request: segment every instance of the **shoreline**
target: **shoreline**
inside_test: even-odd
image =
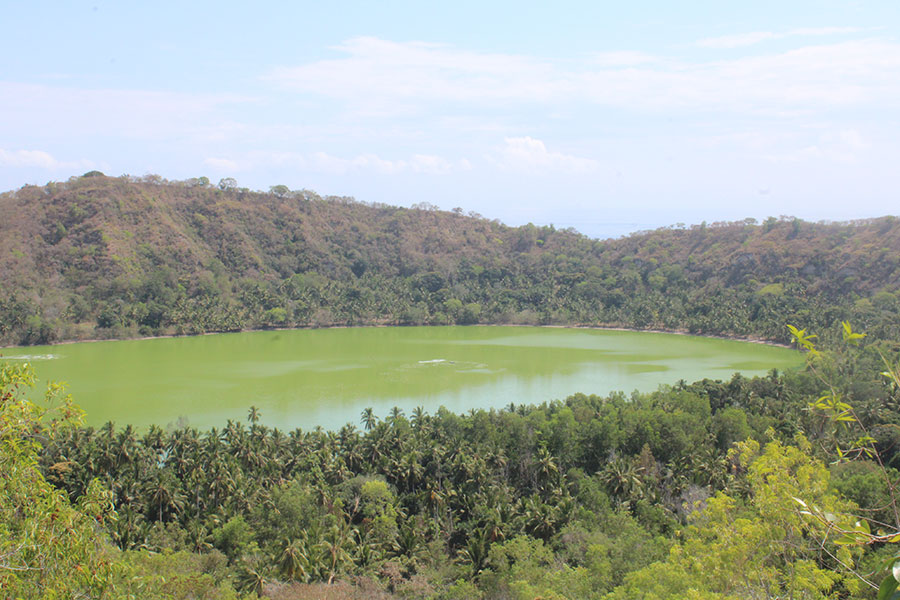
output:
[[[165,334],[161,335],[117,338],[94,338],[61,340],[42,345],[26,346],[15,345],[11,346],[0,346],[0,359],[4,350],[59,346],[83,343],[91,343],[125,341],[138,341],[227,334],[232,333],[244,333],[264,331],[284,331],[326,329],[407,327],[465,327],[469,326],[484,327],[532,327],[566,329],[600,330],[678,335],[752,343],[790,349],[790,344],[781,343],[756,336],[746,336],[715,334],[695,334],[683,329],[641,329],[599,324],[595,325],[578,324],[564,325],[539,325],[515,323],[479,323],[470,325],[407,325],[385,324],[351,325],[334,325],[314,327],[291,327],[256,329],[243,329],[232,331],[216,331],[188,334]]]

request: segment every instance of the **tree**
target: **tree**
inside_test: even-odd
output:
[[[366,407],[361,413],[361,422],[364,426],[367,432],[373,429],[377,422],[377,418],[374,414],[373,407]]]
[[[290,193],[290,189],[288,186],[281,184],[270,187],[268,192],[278,197],[285,197]]]
[[[82,415],[59,385],[50,385],[46,397],[47,407],[40,406],[26,399],[25,389],[34,385],[34,375],[29,363],[0,363],[0,589],[6,597],[22,598],[73,597],[102,598],[112,586],[114,573],[110,544],[97,528],[114,516],[110,494],[96,481],[91,482],[77,506],[73,506],[63,492],[54,488],[45,480],[38,467],[39,440],[77,423]]]
[[[876,584],[854,570],[854,563],[846,558],[848,545],[894,544],[900,542],[900,513],[895,492],[898,483],[893,470],[887,469],[877,446],[877,440],[870,435],[868,427],[859,417],[856,409],[846,401],[845,392],[825,356],[816,346],[817,335],[808,333],[803,329],[788,325],[793,342],[801,349],[807,351],[807,367],[828,391],[809,404],[810,410],[820,414],[831,429],[827,438],[832,444],[839,463],[862,459],[874,459],[887,493],[886,501],[875,507],[862,507],[871,513],[886,512],[890,523],[874,519],[871,515],[865,518],[856,517],[850,509],[839,512],[818,505],[803,496],[793,496],[794,501],[801,506],[800,513],[820,529],[818,536],[825,542],[830,537],[843,546],[845,558],[838,561],[861,581],[874,588]],[[881,565],[881,570],[888,569],[878,587],[878,600],[897,600],[900,596],[900,553],[896,553]],[[892,391],[900,390],[900,364],[893,363],[879,352],[885,370],[880,373]],[[867,334],[855,332],[849,322],[842,321],[842,336],[844,344],[849,348],[859,346]],[[891,531],[885,531],[883,527],[890,527]],[[872,534],[873,526],[878,530]]]
[[[283,549],[279,558],[279,565],[280,573],[289,581],[307,581],[309,574],[309,565],[307,554],[306,547],[302,540],[295,539],[293,540],[285,540]]]
[[[230,177],[220,179],[217,187],[221,190],[225,191],[237,189],[238,185],[236,179]]]
[[[673,547],[667,561],[653,564],[626,576],[624,584],[608,596],[609,600],[640,597],[652,600],[675,597],[708,598],[739,598],[760,597],[821,598],[841,585],[855,597],[864,586],[848,569],[861,554],[860,550],[838,545],[827,536],[825,527],[804,517],[793,498],[803,498],[829,514],[851,513],[855,507],[840,498],[829,486],[829,473],[823,464],[809,456],[810,444],[800,435],[795,448],[772,440],[762,450],[758,442],[751,440],[737,444],[732,456],[746,473],[749,496],[745,501],[722,492],[709,499],[707,508],[693,516],[693,523],[683,534],[683,541]]]
[[[155,477],[148,482],[146,492],[148,505],[151,509],[151,513],[156,517],[157,521],[162,522],[183,510],[185,497],[180,488],[180,483],[170,471],[158,471]]]

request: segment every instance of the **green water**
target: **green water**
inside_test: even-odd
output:
[[[65,381],[94,426],[111,420],[118,425],[130,423],[138,427],[184,423],[200,428],[221,427],[229,419],[245,419],[250,405],[260,408],[262,422],[282,429],[324,427],[332,430],[348,422],[359,424],[361,410],[373,406],[376,415],[383,418],[394,405],[408,412],[420,404],[430,413],[443,406],[454,412],[560,399],[577,392],[604,394],[614,391],[652,391],[662,384],[706,378],[729,379],[736,370],[749,376],[799,366],[801,359],[795,351],[757,344],[677,335],[600,330],[523,327],[402,327],[269,331],[162,339],[86,343],[0,350],[4,358],[32,361],[41,380]]]

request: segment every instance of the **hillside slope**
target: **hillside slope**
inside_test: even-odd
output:
[[[662,229],[615,240],[595,241],[573,231],[533,226],[511,227],[473,215],[437,210],[426,204],[410,209],[360,203],[348,198],[320,197],[309,190],[271,194],[146,178],[87,176],[41,187],[30,186],[0,195],[0,342],[12,344],[91,338],[232,330],[244,328],[371,324],[523,323],[600,324],[782,339],[785,321],[823,328],[844,317],[885,337],[900,338],[896,317],[900,312],[900,219],[890,217],[842,224],[815,224],[787,218]]]

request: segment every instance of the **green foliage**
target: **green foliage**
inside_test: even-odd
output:
[[[509,597],[525,599],[538,597],[551,598],[586,598],[597,597],[594,576],[588,568],[582,567],[556,566],[554,554],[541,540],[536,540],[527,536],[518,536],[510,540],[492,547],[487,560],[488,571],[482,576],[484,586],[492,597]]]
[[[844,565],[851,565],[860,552],[821,543],[817,537],[820,532],[795,509],[793,497],[805,497],[826,511],[851,511],[854,507],[844,502],[828,487],[829,475],[823,464],[810,458],[803,448],[809,448],[804,439],[798,439],[801,448],[786,446],[778,442],[770,442],[761,453],[758,442],[750,441],[736,445],[734,456],[740,466],[747,470],[748,497],[740,500],[721,492],[708,500],[707,507],[693,518],[693,523],[683,534],[683,540],[673,547],[665,564],[657,563],[626,576],[624,584],[610,595],[609,599],[641,597],[649,598],[684,597],[708,598],[769,597],[822,597],[841,584],[854,594],[860,589],[857,579],[823,566],[822,558],[837,554]]]
[[[288,318],[286,310],[282,307],[275,307],[266,311],[263,317],[263,322],[270,326],[276,326],[285,324]]]
[[[712,422],[712,432],[716,438],[718,446],[721,450],[726,450],[732,446],[737,442],[743,441],[751,437],[753,432],[748,422],[746,412],[742,409],[735,407],[728,407],[716,413]]]
[[[213,553],[200,555],[183,551],[175,552],[169,551],[157,553],[142,551],[123,552],[118,560],[119,569],[114,584],[115,598],[137,598],[151,600],[196,600],[200,599],[235,600],[239,597],[229,580],[224,564],[225,560],[221,554]]]
[[[869,434],[870,424],[858,416],[859,410],[843,400],[842,388],[846,387],[840,368],[835,369],[829,355],[819,352],[810,340],[812,336],[806,336],[807,341],[802,343],[809,351],[808,368],[829,392],[809,404],[810,408],[822,414],[830,426],[828,433],[834,444],[838,464],[846,475],[841,488],[864,501],[882,500],[869,511],[873,513],[862,518],[848,511],[839,512],[810,503],[800,496],[793,499],[801,506],[800,514],[821,528],[819,537],[843,546],[844,556],[836,559],[844,568],[853,568],[846,547],[880,544],[892,544],[900,542],[900,514],[895,493],[897,479],[895,471],[886,467],[878,448],[876,439]],[[900,553],[896,553],[884,561],[878,570],[889,569],[878,588],[878,598],[895,598],[900,577]],[[897,392],[895,383],[900,382],[900,363],[895,364],[879,351],[879,356],[886,370],[880,373],[886,380],[892,392]],[[849,322],[845,321],[841,323],[843,344],[850,348],[858,347],[867,334],[854,332]],[[844,464],[848,461],[862,458],[876,460],[877,464],[863,462],[855,464],[852,471]],[[854,571],[860,581],[874,587],[874,583]],[[872,531],[873,526],[879,527],[876,533]],[[877,471],[875,480],[870,476]]]
[[[865,597],[879,581],[881,598],[898,596],[894,544],[900,541],[900,521],[894,498],[900,454],[900,369],[896,344],[875,342],[850,326],[851,321],[881,340],[900,340],[900,220],[888,218],[850,224],[814,224],[788,218],[664,229],[601,242],[551,227],[512,227],[423,204],[412,209],[374,206],[275,185],[267,195],[239,188],[229,177],[213,187],[205,176],[174,183],[153,175],[138,180],[88,173],[69,182],[0,195],[0,267],[7,292],[0,300],[0,342],[34,344],[66,339],[348,324],[472,324],[476,323],[599,324],[793,340],[810,358],[805,372],[678,384],[651,394],[580,395],[530,408],[511,403],[507,410],[405,415],[398,409],[378,420],[371,408],[360,415],[363,430],[281,432],[261,425],[257,414],[214,431],[72,428],[78,413],[56,387],[51,411],[25,401],[22,390],[34,377],[22,364],[0,370],[0,590],[12,597],[235,597],[234,587],[251,595],[292,586],[356,581],[356,591],[405,597],[630,598]]]
[[[245,554],[250,550],[253,537],[251,528],[245,521],[241,515],[231,518],[219,528],[215,529],[212,533],[213,544],[227,556],[230,561],[234,561]]]
[[[655,572],[654,562],[666,561],[673,534],[692,520],[696,538],[714,546],[719,535],[747,536],[768,552],[776,552],[776,541],[762,542],[772,531],[760,526],[709,533],[700,514],[723,519],[750,506],[762,516],[761,493],[746,491],[764,486],[751,478],[750,458],[738,465],[726,456],[728,441],[747,436],[749,418],[771,409],[786,383],[773,374],[766,378],[685,384],[650,394],[572,397],[563,402],[459,416],[443,410],[432,416],[418,409],[408,419],[396,408],[382,422],[368,409],[361,414],[364,433],[349,425],[338,432],[294,431],[287,435],[259,424],[250,410],[249,425],[230,421],[222,431],[151,430],[141,437],[111,428],[66,430],[57,435],[42,459],[50,479],[77,497],[95,476],[109,482],[118,501],[119,521],[110,527],[122,548],[148,547],[164,553],[219,549],[235,587],[254,592],[278,581],[308,584],[371,576],[393,591],[419,589],[419,576],[442,595],[475,588],[488,596],[602,597],[632,573]],[[773,559],[780,572],[806,555],[784,553]],[[810,573],[830,567],[827,556],[818,556]],[[221,585],[216,578],[197,579],[199,590]],[[770,470],[808,473],[799,467],[773,465]],[[799,466],[803,452],[793,455],[786,445],[782,452]],[[51,468],[65,460],[79,467],[66,470]],[[796,488],[782,486],[778,493],[797,494]],[[803,481],[821,477],[814,468]],[[757,554],[748,554],[760,565],[768,564]]]
[[[0,588],[7,597],[24,598],[64,598],[80,596],[101,597],[111,588],[114,570],[108,543],[98,533],[104,524],[115,518],[110,495],[96,479],[89,482],[76,507],[71,504],[65,494],[48,484],[38,467],[39,440],[77,422],[80,414],[59,386],[50,386],[46,398],[47,406],[40,406],[25,399],[24,388],[33,386],[34,376],[29,364],[0,362]]]
[[[892,498],[897,472],[877,464],[890,433],[897,424],[896,348],[876,344],[846,326],[847,350],[816,343],[814,336],[795,328],[794,335],[808,343],[808,370],[749,379],[736,375],[727,381],[682,382],[648,394],[575,395],[563,401],[457,415],[443,409],[432,415],[419,408],[407,416],[397,407],[378,420],[371,408],[361,412],[360,430],[349,424],[338,431],[281,431],[261,425],[252,406],[246,422],[229,421],[222,430],[151,429],[138,435],[133,429],[50,427],[39,455],[45,479],[78,501],[79,514],[90,516],[94,534],[106,530],[124,552],[120,554],[101,543],[111,569],[109,589],[150,597],[233,597],[235,589],[251,594],[323,589],[335,594],[412,597],[627,598],[865,597],[874,580],[891,586],[887,571],[896,561],[891,551],[877,548],[900,540],[899,530],[870,525],[859,514],[891,524],[898,521]],[[876,376],[880,368],[887,376],[860,383],[860,372]],[[871,441],[860,442],[859,427],[872,432]]]
[[[784,285],[781,283],[772,284],[766,285],[756,292],[761,296],[769,295],[776,296],[782,296],[784,293]]]

